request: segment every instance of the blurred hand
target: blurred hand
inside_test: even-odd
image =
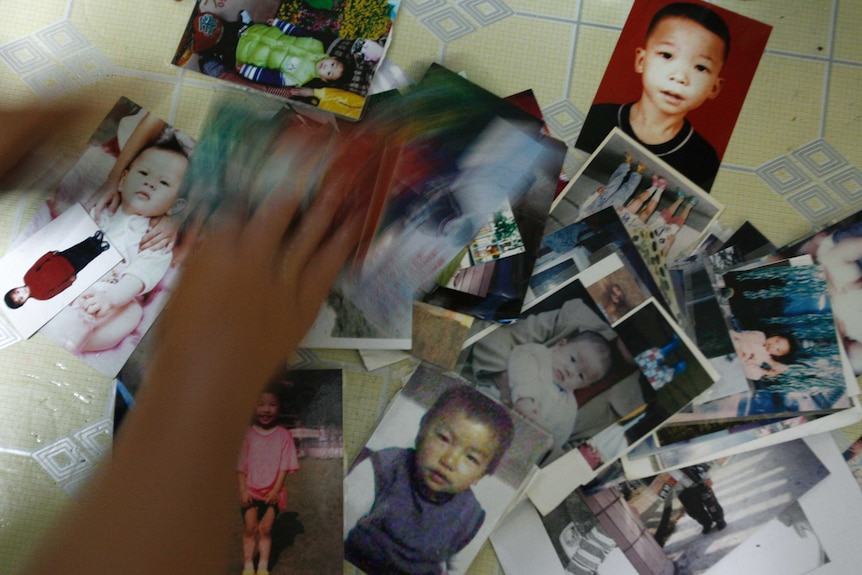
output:
[[[365,214],[356,211],[335,229],[334,217],[350,192],[350,187],[333,187],[320,192],[306,212],[291,226],[298,213],[302,194],[282,189],[269,194],[248,219],[242,210],[229,208],[203,230],[199,246],[186,263],[179,286],[169,305],[163,324],[163,344],[172,358],[182,358],[186,368],[200,374],[214,374],[222,381],[235,374],[233,379],[258,386],[270,376],[273,369],[296,349],[315,319],[324,299],[350,253],[355,249]]]

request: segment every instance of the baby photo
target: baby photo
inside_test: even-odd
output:
[[[613,207],[629,230],[647,229],[663,257],[669,262],[686,255],[701,241],[723,210],[723,206],[664,161],[617,128],[613,128],[597,149],[552,206],[551,218],[563,221],[577,221],[608,207]]]
[[[94,297],[88,296],[88,288],[122,260],[122,256],[81,206],[75,206],[18,245],[0,260],[0,290],[4,295],[3,312],[23,338],[28,338],[72,301],[81,295],[84,306],[99,305]]]
[[[106,375],[114,377],[128,358],[170,297],[184,257],[193,243],[187,232],[187,226],[197,205],[195,198],[187,197],[182,185],[193,144],[192,140],[128,99],[121,98],[96,130],[82,154],[16,241],[23,241],[71,209],[84,210],[98,225],[104,239],[122,255],[122,261],[73,300],[42,328],[42,333]]]
[[[391,40],[391,29],[400,0],[375,0],[368,2],[285,0],[197,0],[172,61],[175,65],[232,83],[319,108],[352,120],[358,120],[363,112],[370,85]]]
[[[536,462],[551,447],[548,436],[496,401],[459,379],[423,364],[393,400],[378,426],[353,464],[344,482],[344,558],[368,574],[402,573],[413,574],[465,572],[527,478]]]
[[[339,530],[342,519],[343,471],[342,371],[338,369],[285,370],[273,378],[260,396],[251,418],[237,462],[237,514],[232,536],[230,572],[248,575],[312,572],[330,575],[342,572],[343,560],[339,544]]]
[[[459,372],[477,388],[493,395],[554,436],[554,448],[541,465],[549,464],[643,404],[637,380],[639,373],[633,356],[604,318],[602,313],[580,281],[575,279],[532,305],[517,322],[501,326],[475,342],[461,354]]]
[[[711,190],[720,163],[771,31],[770,26],[702,1],[635,0],[575,146],[590,153],[597,149],[612,128],[619,128],[705,191]]]

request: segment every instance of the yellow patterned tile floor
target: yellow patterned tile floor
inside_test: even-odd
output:
[[[715,4],[771,24],[774,28],[712,192],[727,207],[721,222],[731,228],[749,219],[777,244],[787,242],[817,226],[856,209],[862,204],[862,34],[862,3],[848,0],[718,0]],[[84,111],[74,127],[77,137],[65,142],[60,152],[71,159],[100,119],[120,96],[127,96],[195,137],[200,133],[207,106],[221,88],[205,77],[171,68],[169,61],[193,4],[192,0],[150,0],[141,3],[112,0],[44,0],[28,3],[0,1],[0,105],[39,100],[66,100],[81,104]],[[629,10],[632,0],[402,0],[388,58],[416,80],[431,62],[442,63],[501,96],[533,88],[554,135],[573,144]],[[0,350],[0,567],[0,574],[13,574],[46,525],[93,469],[110,441],[111,382],[38,337]],[[369,433],[399,378],[391,373],[366,375],[358,371],[347,379],[346,429],[348,446],[355,450]],[[32,191],[0,195],[0,249],[3,253],[44,196]],[[500,573],[493,551],[487,546],[471,569],[473,575]],[[357,356],[334,354],[350,365],[358,366]],[[218,0],[240,8],[244,0]]]

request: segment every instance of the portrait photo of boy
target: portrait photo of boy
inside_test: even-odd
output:
[[[575,146],[588,152],[594,151],[612,129],[618,127],[707,192],[711,189],[730,136],[772,27],[700,1],[677,2],[637,0],[632,8]]]
[[[345,481],[344,525],[345,559],[369,574],[406,574],[461,573],[465,571],[526,478],[530,468],[549,447],[549,438],[498,402],[462,381],[427,366],[420,366],[391,406],[353,465]]]
[[[0,262],[0,287],[4,296],[3,312],[22,337],[30,337],[84,291],[121,261],[121,255],[82,207],[76,206],[16,246]]]

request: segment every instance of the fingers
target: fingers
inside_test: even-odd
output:
[[[286,243],[284,249],[284,267],[282,271],[286,276],[294,275],[304,268],[311,258],[319,248],[325,237],[332,232],[332,226],[334,218],[342,202],[344,191],[332,188],[321,191],[300,221],[298,226]]]
[[[321,245],[307,262],[303,271],[303,289],[309,290],[305,293],[315,294],[319,295],[319,301],[326,297],[330,287],[338,276],[349,256],[354,251],[358,244],[364,221],[364,214],[356,212],[342,224],[336,232]]]
[[[247,235],[250,246],[269,257],[278,251],[284,240],[285,235],[299,208],[301,200],[301,195],[296,189],[280,189],[272,192],[264,199],[255,211],[250,222]]]

